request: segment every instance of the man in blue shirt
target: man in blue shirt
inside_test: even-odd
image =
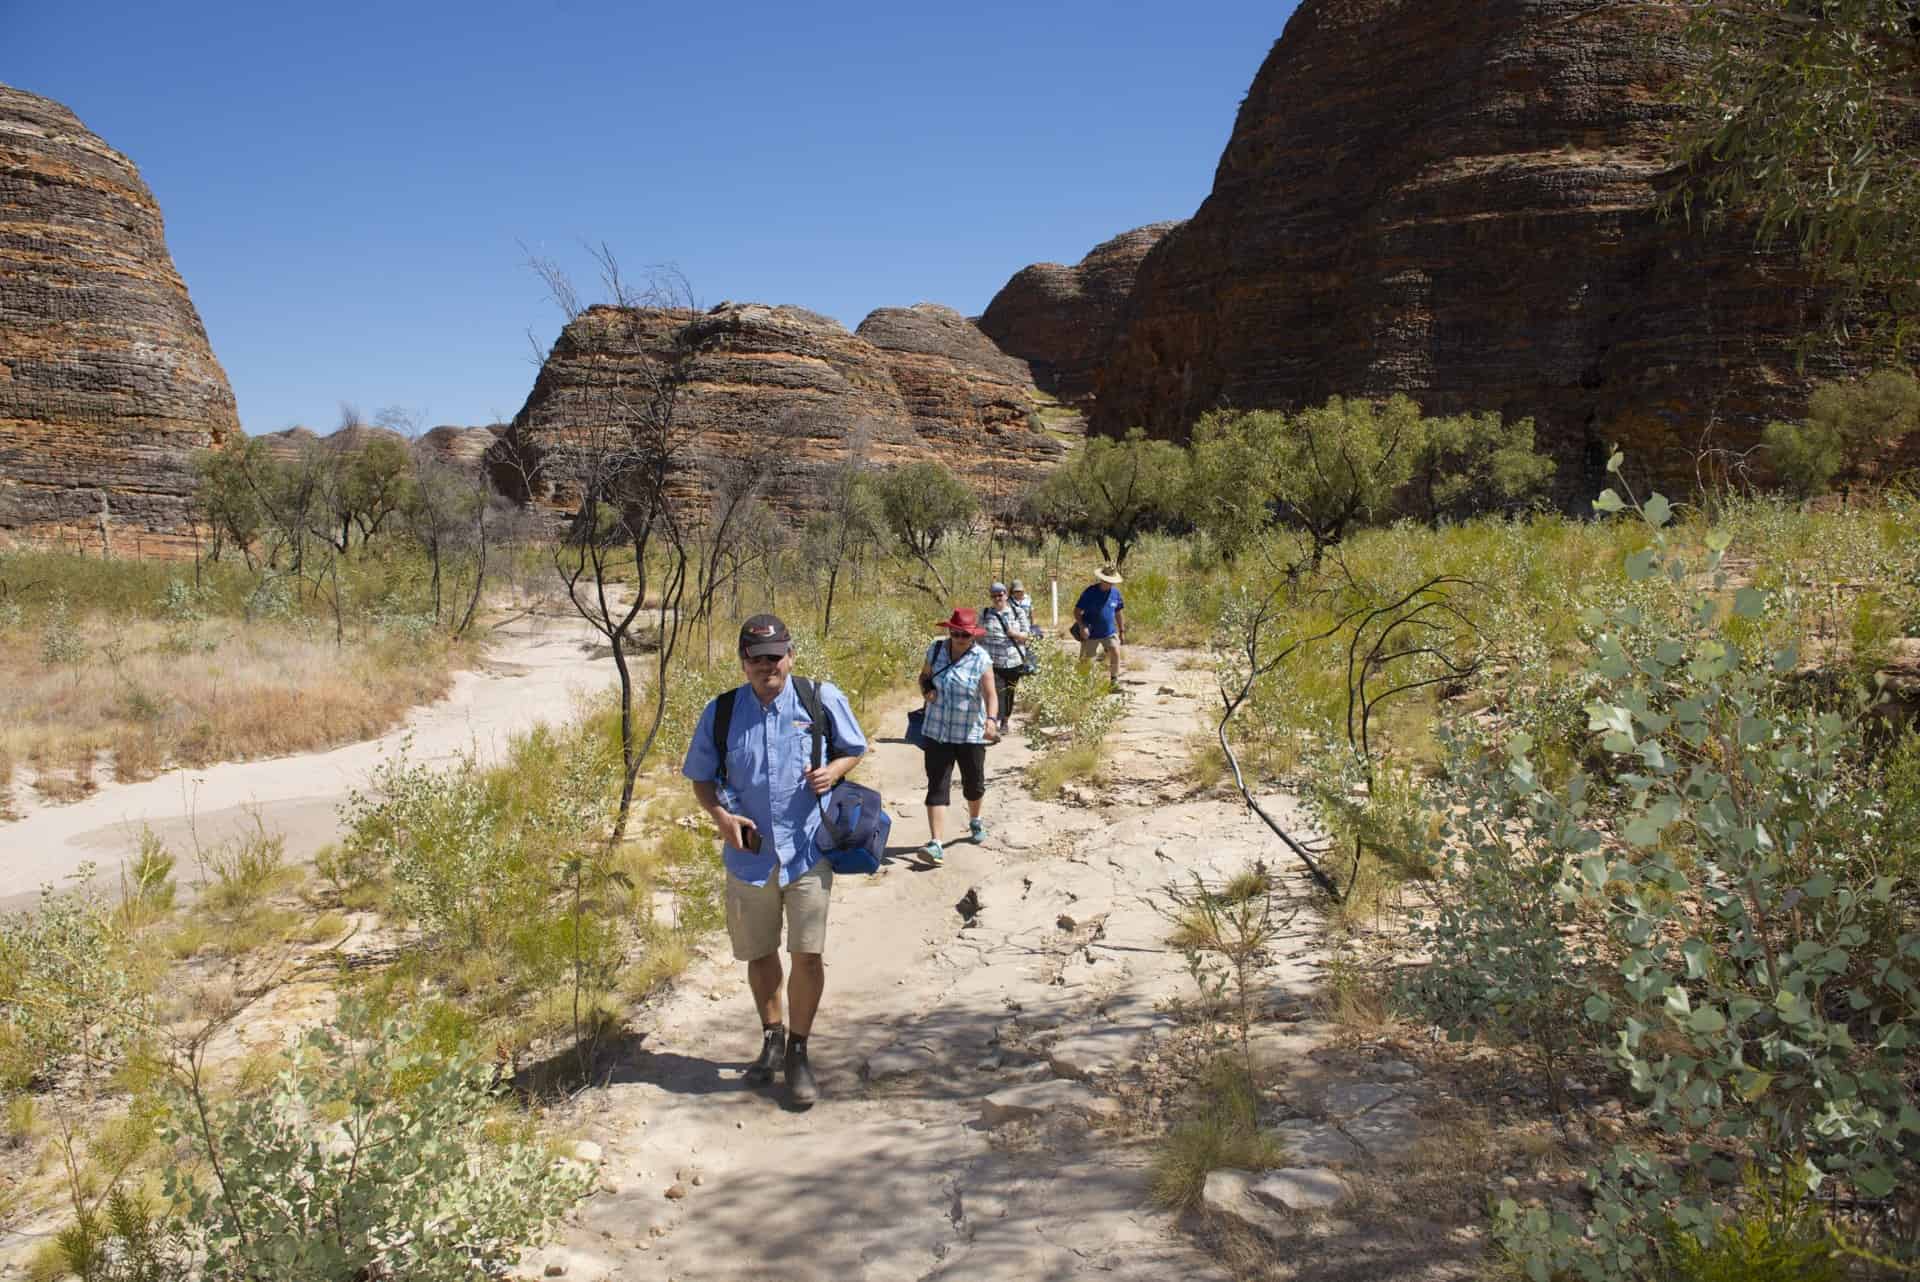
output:
[[[1080,629],[1080,672],[1086,672],[1093,657],[1102,648],[1106,649],[1111,687],[1118,690],[1120,647],[1124,640],[1123,601],[1119,588],[1123,577],[1109,565],[1097,571],[1095,581],[1082,592],[1074,607],[1074,618]]]
[[[818,683],[819,705],[827,720],[826,765],[815,766],[811,759],[813,723],[792,682],[793,646],[785,623],[769,613],[750,617],[740,632],[738,650],[746,683],[708,703],[696,727],[681,771],[721,834],[726,870],[725,915],[735,957],[748,963],[748,982],[763,1025],[763,1046],[744,1076],[751,1083],[768,1083],[779,1066],[792,1103],[805,1106],[817,1099],[817,1087],[807,1061],[807,1041],[824,985],[823,953],[833,872],[814,844],[822,797],[856,765],[868,746],[845,695],[831,684]],[[782,967],[778,954],[783,914],[792,966],[787,1019],[782,1021]],[[731,700],[724,761],[715,746],[715,717],[724,701]]]

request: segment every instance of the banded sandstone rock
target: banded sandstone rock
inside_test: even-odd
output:
[[[925,444],[984,494],[1011,494],[1058,461],[1065,447],[1039,428],[1029,372],[1025,363],[1002,352],[979,328],[951,308],[923,302],[910,308],[883,308],[872,312],[855,333],[878,349],[905,401],[913,428]]]
[[[996,294],[978,321],[979,328],[1005,352],[1028,363],[1039,388],[1070,404],[1083,407],[1092,402],[1099,373],[1118,334],[1140,265],[1150,250],[1181,223],[1170,220],[1131,230],[1098,245],[1073,267],[1047,262],[1024,267]]]
[[[668,362],[672,332],[688,324],[702,349],[681,392],[674,422],[686,445],[680,489],[690,496],[709,484],[702,471],[713,462],[778,450],[786,457],[768,492],[769,503],[792,518],[819,507],[821,474],[844,458],[847,433],[858,426],[866,438],[866,460],[877,467],[936,457],[963,475],[1011,470],[1023,476],[1059,451],[1037,433],[1012,431],[1009,419],[1011,367],[1003,365],[967,372],[964,336],[947,332],[944,317],[922,312],[914,321],[882,320],[875,327],[895,348],[886,352],[827,317],[798,307],[726,302],[702,314],[597,306],[584,312],[562,330],[524,406],[488,458],[497,488],[523,501],[566,510],[580,502],[581,450],[614,399],[635,397]],[[895,378],[896,369],[906,373],[916,399],[912,407]]]
[[[0,84],[0,527],[42,538],[73,534],[96,539],[103,503],[115,532],[159,535],[161,543],[186,535],[193,484],[192,455],[239,431],[233,395],[165,245],[161,212],[132,162],[88,131],[67,107]]]
[[[479,467],[506,427],[502,423],[497,431],[492,427],[462,427],[455,425],[439,425],[422,434],[414,444],[417,452],[433,460],[464,468]]]
[[[1635,463],[1672,483],[1690,479],[1698,444],[1751,445],[1768,419],[1801,414],[1810,381],[1845,371],[1847,358],[1818,353],[1796,370],[1794,343],[1816,320],[1820,300],[1792,259],[1757,253],[1750,231],[1732,228],[1709,238],[1655,211],[1670,180],[1665,139],[1674,119],[1670,90],[1686,59],[1670,4],[1573,0],[1303,0],[1246,96],[1208,198],[1190,222],[1167,236],[1141,264],[1123,334],[1104,370],[1091,427],[1113,433],[1139,423],[1177,439],[1212,406],[1292,408],[1338,394],[1409,393],[1433,413],[1491,409],[1535,417],[1539,439],[1559,458],[1562,498],[1574,503],[1591,495],[1608,444],[1623,444]]]

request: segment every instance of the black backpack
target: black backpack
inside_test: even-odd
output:
[[[792,678],[798,700],[812,722],[812,742],[811,759],[817,767],[846,754],[835,751],[832,745],[831,720],[820,697],[818,684],[810,679],[796,676]],[[737,687],[733,690],[715,698],[715,714],[712,724],[712,737],[718,760],[718,783],[725,785],[727,748],[733,714],[739,691]]]

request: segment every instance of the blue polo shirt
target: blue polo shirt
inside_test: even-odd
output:
[[[1123,608],[1123,600],[1118,587],[1096,582],[1083,591],[1076,603],[1085,624],[1087,636],[1092,640],[1114,635],[1117,630],[1116,613]]]
[[[747,816],[762,833],[761,850],[756,854],[723,843],[723,860],[729,873],[752,885],[763,885],[777,872],[782,887],[806,873],[821,857],[812,839],[820,821],[820,808],[802,773],[811,765],[812,726],[790,678],[771,704],[762,705],[749,684],[732,691],[734,702],[728,737],[726,765],[727,782],[720,790],[720,803],[732,813]],[[848,701],[835,685],[819,683],[820,702],[832,725],[828,756],[862,756],[868,746]],[[694,782],[714,782],[720,775],[713,737],[717,699],[706,706],[695,729],[681,772]]]

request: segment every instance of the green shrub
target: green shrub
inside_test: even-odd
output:
[[[1824,492],[1843,466],[1841,442],[1837,433],[1821,425],[1784,421],[1772,421],[1763,430],[1762,444],[1778,478],[1795,497],[1804,498]]]
[[[312,1030],[301,1041],[292,1065],[265,1087],[230,1100],[209,1100],[177,1089],[163,1132],[205,1161],[215,1153],[220,1160],[203,1174],[172,1165],[165,1172],[166,1195],[186,1207],[178,1229],[204,1259],[203,1276],[215,1282],[272,1277],[290,1282],[331,1282],[364,1276],[464,1282],[499,1271],[592,1185],[592,1173],[525,1142],[494,1143],[486,1134],[497,1095],[490,1070],[465,1047],[449,1053],[444,1040],[398,1020],[375,1023],[361,1006],[348,1002],[336,1027]]]
[[[220,913],[237,913],[252,908],[283,883],[289,871],[286,863],[284,835],[268,832],[256,816],[254,831],[198,851],[197,855],[203,876],[202,901]]]
[[[342,811],[348,832],[341,848],[359,869],[382,868],[391,871],[394,908],[435,935],[448,936],[464,946],[478,946],[501,924],[521,920],[539,896],[524,827],[503,822],[490,798],[487,777],[470,754],[446,771],[411,761],[402,753],[375,768],[372,793],[353,792]]]
[[[1806,1193],[1790,1184],[1778,1191],[1757,1179],[1748,1179],[1747,1205],[1701,1235],[1669,1224],[1659,1249],[1669,1282],[1841,1282],[1849,1273],[1819,1210]]]
[[[1732,534],[1711,529],[1697,563],[1672,529],[1672,507],[1657,493],[1636,509],[1654,541],[1625,560],[1630,584],[1667,583],[1671,592],[1630,592],[1591,612],[1588,723],[1611,767],[1607,788],[1578,771],[1564,786],[1549,787],[1532,764],[1533,742],[1514,735],[1500,752],[1463,753],[1454,804],[1482,821],[1441,875],[1441,934],[1430,933],[1447,992],[1479,1022],[1510,1018],[1501,1008],[1526,1009],[1551,972],[1569,1003],[1579,996],[1591,1043],[1607,1048],[1658,1128],[1687,1137],[1686,1149],[1619,1144],[1588,1171],[1595,1206],[1589,1219],[1500,1204],[1496,1229],[1533,1275],[1601,1279],[1644,1274],[1667,1228],[1707,1244],[1738,1201],[1741,1166],[1798,1197],[1831,1180],[1873,1200],[1920,1181],[1911,1135],[1920,1125],[1909,1078],[1912,1048],[1920,1032],[1920,944],[1901,885],[1860,845],[1860,815],[1881,801],[1852,707],[1825,708],[1795,692],[1798,655],[1790,648],[1750,655],[1727,640],[1729,618],[1761,619],[1771,603],[1758,587],[1731,588],[1721,563]],[[1512,925],[1475,921],[1512,886]],[[1610,489],[1596,506],[1618,512],[1628,505]],[[1437,1001],[1428,1007],[1442,1021],[1463,1016]]]
[[[65,591],[57,593],[47,613],[41,636],[40,656],[43,663],[50,667],[79,665],[89,656],[91,648],[79,623],[71,617],[71,608]]]
[[[50,1079],[75,1057],[89,1086],[142,1029],[150,1016],[150,999],[134,985],[125,956],[125,940],[110,909],[99,898],[84,891],[61,892],[44,885],[37,909],[0,916],[0,1029],[7,1033],[0,1058],[13,1066],[5,1071],[19,1084]],[[94,868],[88,863],[74,875],[82,887],[92,880]]]

